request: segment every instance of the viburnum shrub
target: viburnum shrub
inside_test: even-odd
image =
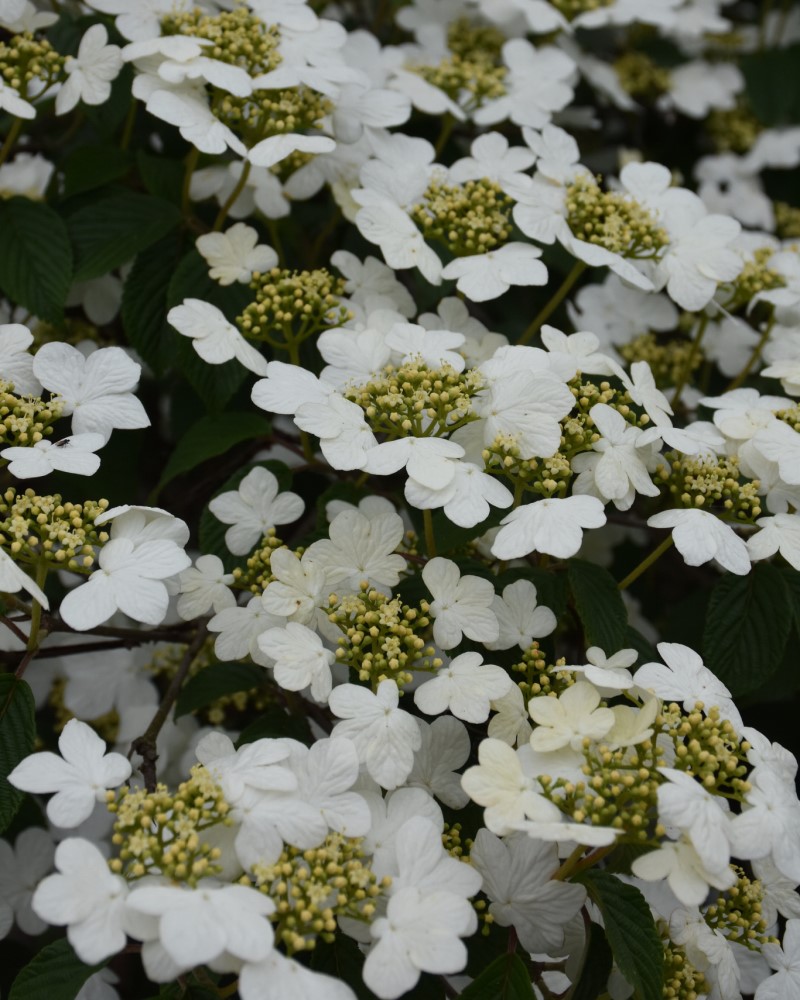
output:
[[[796,795],[800,560],[800,3],[789,0],[0,0],[0,939],[0,993],[10,1000],[396,1000],[800,1000],[800,804]]]

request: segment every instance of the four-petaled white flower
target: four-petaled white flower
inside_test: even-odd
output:
[[[47,475],[55,470],[82,475],[93,475],[100,466],[100,458],[94,452],[105,445],[106,439],[102,434],[86,433],[64,438],[56,442],[43,439],[30,447],[9,447],[0,452],[0,456],[9,461],[8,471],[17,478],[26,479]]]
[[[252,278],[254,272],[266,273],[278,263],[278,256],[272,248],[263,244],[258,244],[258,232],[244,223],[236,223],[224,233],[216,232],[207,233],[199,237],[196,242],[197,249],[210,266],[209,275],[221,285],[226,286],[235,282],[248,283]]]
[[[167,320],[179,333],[192,339],[193,348],[203,360],[214,365],[222,364],[235,358],[246,368],[258,375],[266,375],[267,361],[257,349],[247,342],[234,325],[230,323],[216,306],[198,299],[188,298],[179,306],[174,307],[167,313]]]
[[[123,65],[120,47],[108,44],[107,30],[103,24],[94,24],[86,31],[81,40],[76,57],[67,57],[65,64],[66,80],[56,96],[56,113],[60,115],[69,112],[81,101],[88,105],[104,104],[111,94],[111,83],[119,74]]]
[[[501,528],[494,540],[491,551],[498,559],[506,560],[519,558],[534,552],[540,552],[564,559],[576,554],[582,543],[584,528],[599,528],[607,522],[602,502],[594,496],[571,496],[563,498],[550,497],[516,508],[501,521]]]
[[[304,512],[305,504],[297,494],[290,492],[280,493],[278,479],[267,469],[257,465],[242,479],[237,490],[220,494],[209,501],[209,510],[219,521],[232,526],[225,532],[226,545],[234,555],[246,555],[261,538],[272,528],[295,521]]]
[[[456,657],[447,665],[440,668],[434,677],[426,681],[415,690],[414,703],[427,715],[437,715],[448,709],[457,718],[473,723],[485,722],[488,718],[491,702],[507,693],[512,682],[508,674],[500,667],[490,664],[484,664],[480,653],[468,652]]]
[[[436,642],[443,650],[451,649],[461,641],[462,636],[479,641],[498,639],[499,629],[496,617],[491,609],[495,593],[491,582],[482,578],[468,575],[462,577],[456,562],[440,557],[436,557],[428,561],[422,572],[422,577],[433,598],[429,611],[434,620],[433,635]],[[497,697],[505,692],[499,691]]]
[[[596,688],[586,681],[580,681],[563,691],[559,697],[540,696],[529,700],[528,711],[536,725],[530,739],[531,745],[535,751],[545,753],[568,747],[575,751],[581,751],[584,738],[600,740],[610,731],[616,719],[611,709],[599,707],[601,698]]]
[[[283,688],[290,691],[300,691],[309,686],[312,697],[318,701],[326,701],[332,687],[331,665],[335,662],[334,652],[324,648],[318,635],[304,625],[290,621],[285,628],[270,628],[259,636],[258,643],[263,652],[274,661],[275,680]]]
[[[106,745],[87,724],[72,718],[64,727],[58,742],[61,756],[45,751],[28,756],[8,775],[9,782],[20,790],[39,794],[56,792],[47,807],[47,815],[55,825],[65,828],[76,827],[90,816],[97,801],[105,801],[105,792],[123,784],[131,774],[131,766],[128,760],[119,753],[106,753]]]

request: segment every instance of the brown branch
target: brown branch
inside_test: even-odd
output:
[[[5,616],[0,616],[0,622],[4,625],[18,638],[23,642],[27,644],[28,636],[16,625],[14,621]]]
[[[179,694],[191,666],[207,637],[207,619],[202,619],[196,625],[196,632],[183,657],[176,673],[170,683],[153,718],[143,735],[133,740],[128,757],[135,753],[141,754],[142,759],[141,770],[147,790],[151,792],[156,789],[156,763],[158,756],[156,745],[157,738]]]

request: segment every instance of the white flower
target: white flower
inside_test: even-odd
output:
[[[260,648],[274,663],[275,680],[285,690],[300,691],[310,686],[311,695],[316,701],[326,702],[332,686],[331,666],[335,661],[335,654],[324,647],[318,635],[304,625],[289,621],[285,628],[271,628],[257,637]]]
[[[270,560],[270,569],[275,578],[267,587],[263,594],[263,601],[265,610],[303,624],[311,624],[317,617],[317,609],[322,605],[324,597],[327,593],[325,571],[316,564],[306,551],[300,559],[290,550],[284,547],[273,551]]]
[[[35,913],[49,924],[68,925],[67,938],[81,961],[90,965],[99,963],[122,950],[126,942],[126,935],[123,929],[124,909],[128,888],[124,879],[110,872],[106,859],[94,844],[82,838],[68,838],[60,843],[55,852],[55,863],[58,873],[47,877],[40,884],[33,895],[32,904]]]
[[[216,306],[198,299],[184,299],[182,304],[169,310],[167,320],[178,332],[192,339],[194,349],[201,358],[210,364],[221,364],[235,358],[246,368],[258,375],[266,375],[267,361],[259,351],[249,344],[233,324],[229,323],[223,314]]]
[[[650,527],[673,529],[672,538],[687,565],[698,566],[714,559],[727,570],[738,575],[747,575],[750,571],[751,564],[747,546],[731,527],[710,512],[694,508],[663,511],[651,516],[647,522]]]
[[[21,97],[18,91],[3,80],[0,80],[0,109],[6,112],[13,117],[31,120],[36,117],[36,111],[33,105]]]
[[[418,509],[435,509],[441,507],[450,521],[462,527],[473,527],[487,518],[490,512],[490,504],[504,509],[513,503],[513,495],[497,478],[486,474],[479,465],[459,459],[442,459],[442,465],[447,464],[453,471],[453,477],[446,486],[437,490],[426,487],[413,478],[407,479],[404,492],[407,501]]]
[[[507,139],[500,132],[487,132],[477,137],[470,146],[471,156],[457,160],[450,168],[450,179],[457,184],[462,184],[467,181],[488,178],[502,185],[510,181],[518,181],[534,163],[537,157],[529,149],[523,146],[510,147]]]
[[[16,564],[3,547],[0,547],[0,593],[15,593],[21,590],[27,591],[44,609],[49,609],[49,602],[46,596],[39,586]]]
[[[484,879],[482,889],[490,900],[489,912],[500,927],[515,927],[521,945],[526,951],[536,953],[563,954],[565,927],[581,908],[586,898],[586,892],[582,886],[552,879],[559,865],[556,844],[537,841],[526,835],[517,833],[501,840],[486,829],[480,829],[469,857]]]
[[[790,485],[800,485],[800,434],[783,421],[771,420],[767,426],[755,433],[752,440],[753,445],[757,451],[767,459],[778,464],[780,475],[784,482]]]
[[[495,595],[492,605],[492,609],[498,621],[500,632],[498,639],[484,643],[488,649],[497,650],[508,649],[515,645],[526,651],[535,638],[540,638],[548,635],[556,628],[557,620],[552,610],[543,606],[537,606],[537,588],[528,580],[521,579],[505,586],[501,596]]]
[[[77,349],[66,343],[52,342],[43,345],[34,357],[33,372],[44,387],[61,398],[64,416],[72,415],[72,430],[74,434],[99,433],[108,441],[113,428],[131,429],[149,426],[150,421],[141,403],[132,393],[138,382],[142,368],[119,347],[100,348],[86,357]]]
[[[414,987],[422,971],[443,975],[458,972],[467,964],[467,950],[459,938],[472,933],[476,924],[474,911],[468,901],[447,891],[423,892],[413,886],[399,891],[389,899],[386,915],[370,924],[370,933],[377,942],[368,955],[363,968],[364,983],[382,1000],[394,1000]]]
[[[246,155],[246,148],[238,137],[226,126],[216,118],[209,107],[206,99],[195,92],[182,90],[154,89],[146,96],[146,105],[147,111],[164,121],[176,126],[184,139],[202,152],[210,154],[222,154],[229,148],[241,157]]]
[[[562,814],[555,805],[541,795],[538,783],[523,770],[519,754],[501,740],[489,738],[482,741],[478,749],[478,765],[467,769],[462,777],[462,786],[474,802],[485,807],[484,821],[489,830],[500,836],[510,833],[516,825],[528,818],[550,822],[559,822]]]
[[[574,751],[581,751],[584,738],[600,741],[614,726],[615,718],[611,709],[598,707],[601,699],[599,692],[592,684],[578,680],[574,685],[564,690],[558,698],[543,696],[532,698],[528,704],[528,712],[536,724],[530,739],[530,744],[535,751],[545,753],[569,747]]]
[[[562,559],[574,556],[580,548],[583,538],[582,529],[601,527],[606,521],[603,505],[599,499],[589,496],[571,496],[564,498],[550,497],[516,508],[501,521],[502,526],[495,539],[491,549],[493,555],[499,559],[506,560],[523,557],[534,551],[546,553]]]
[[[210,266],[209,275],[221,285],[226,286],[235,282],[249,283],[254,272],[266,273],[278,263],[278,256],[271,247],[258,243],[258,232],[244,223],[237,223],[224,233],[216,232],[207,233],[199,237],[196,242],[196,248]]]
[[[376,445],[366,452],[364,470],[377,475],[390,475],[405,467],[408,475],[423,486],[433,490],[440,490],[449,485],[455,475],[455,470],[450,463],[443,462],[442,459],[462,458],[465,450],[453,441],[439,438],[427,438],[403,437]]]
[[[473,402],[473,411],[483,418],[484,443],[490,447],[499,434],[515,440],[523,457],[551,457],[558,449],[561,438],[560,421],[570,412],[576,401],[563,381],[548,371],[524,371],[516,367],[513,372],[496,378],[486,391],[477,396]]]
[[[272,627],[285,627],[286,619],[271,613],[264,606],[263,595],[256,595],[251,598],[245,607],[231,607],[218,612],[208,623],[209,631],[219,633],[215,642],[215,654],[222,662],[235,661],[250,656],[254,662],[266,667],[271,666],[271,660],[262,652],[257,639],[266,630]]]
[[[487,732],[489,737],[501,740],[511,747],[524,745],[528,743],[532,731],[525,701],[521,691],[518,685],[513,684],[507,693],[501,698],[492,703],[492,709],[496,714],[490,719]]]
[[[106,753],[106,745],[90,727],[76,719],[71,719],[64,728],[58,742],[61,756],[46,751],[28,756],[7,776],[10,783],[20,790],[35,793],[56,793],[47,805],[47,815],[56,826],[71,828],[77,826],[90,816],[97,801],[105,801],[105,790],[118,787],[131,775],[130,762],[118,753]]]
[[[138,887],[127,896],[126,909],[158,919],[157,939],[172,961],[184,971],[229,956],[252,962],[263,960],[272,951],[273,937],[272,925],[264,918],[274,911],[275,905],[269,897],[248,886],[220,884],[211,879],[204,879],[192,889],[171,885]]]
[[[461,576],[457,563],[439,556],[427,562],[422,572],[422,577],[433,599],[430,605],[430,613],[434,620],[433,633],[435,642],[443,649],[451,649],[459,643],[464,635],[477,641],[498,639],[499,627],[491,607],[494,596],[494,587],[490,581],[474,576]],[[505,692],[499,691],[497,697]]]
[[[262,140],[249,150],[246,158],[254,165],[266,168],[272,167],[296,152],[311,154],[331,153],[336,147],[336,143],[332,138],[321,135],[307,135],[296,133],[284,133],[279,135],[274,135]]]
[[[314,971],[273,949],[262,962],[246,963],[239,974],[239,991],[243,1000],[286,1000],[291,997],[306,1000],[356,1000],[356,995],[346,983],[339,979]]]
[[[242,479],[237,490],[220,494],[209,501],[209,510],[219,521],[232,526],[225,532],[226,545],[234,555],[247,555],[260,539],[276,526],[291,523],[299,518],[305,509],[305,504],[297,494],[290,492],[279,493],[278,479],[267,469],[257,465]]]
[[[783,938],[782,946],[768,943],[762,947],[762,953],[776,973],[758,985],[755,995],[755,1000],[800,1000],[800,919],[791,919],[787,923]]]
[[[440,668],[434,677],[426,681],[415,690],[414,701],[418,708],[427,715],[438,715],[448,709],[454,716],[467,722],[476,723],[484,722],[488,719],[491,702],[507,693],[512,683],[508,674],[501,667],[483,663],[480,653],[468,652],[455,657],[448,665]]]
[[[395,324],[384,337],[385,344],[399,355],[403,363],[421,359],[424,364],[431,368],[438,368],[444,365],[449,365],[461,372],[465,364],[463,356],[456,350],[464,344],[464,334],[447,330],[428,329],[417,324],[403,322]]]
[[[514,124],[540,128],[549,122],[552,114],[567,106],[573,97],[572,80],[576,67],[572,59],[553,45],[537,49],[525,39],[514,38],[503,45],[502,55],[509,72],[504,80],[506,92],[503,96],[485,101],[473,114],[474,121],[480,125],[500,123],[508,117]]]
[[[778,551],[796,570],[800,571],[800,517],[796,514],[780,513],[772,517],[759,518],[756,523],[760,530],[749,538],[746,543],[750,558],[755,562],[770,557]]]
[[[9,472],[22,480],[47,475],[54,470],[89,476],[94,474],[100,466],[100,457],[93,453],[105,444],[106,440],[102,434],[87,433],[70,436],[55,442],[43,439],[29,447],[9,447],[0,452],[0,456],[9,461]]]
[[[3,925],[10,927],[15,922],[21,931],[29,936],[43,933],[47,925],[33,910],[31,904],[33,892],[40,881],[52,869],[55,846],[49,833],[38,827],[30,827],[19,833],[13,847],[4,840],[0,840],[0,939],[4,936]]]
[[[15,394],[22,396],[28,395],[39,396],[42,386],[33,373],[33,356],[27,352],[33,341],[33,335],[26,326],[16,323],[0,324],[0,367],[4,379],[13,383]]]
[[[450,716],[442,716],[429,724],[421,719],[417,720],[421,736],[421,745],[415,755],[413,767],[406,780],[406,786],[423,788],[450,808],[461,809],[470,798],[461,786],[461,776],[456,772],[468,759],[470,752],[470,742],[468,732],[463,724]]]
[[[742,725],[741,717],[731,698],[730,691],[703,663],[701,657],[687,646],[675,643],[662,643],[657,646],[659,654],[667,665],[648,663],[639,668],[634,675],[634,681],[637,686],[651,691],[663,700],[681,702],[686,711],[692,711],[698,701],[703,703],[705,712],[715,705],[719,707],[722,717],[730,720],[738,732]]]
[[[182,549],[173,542],[163,539],[144,542],[138,546],[128,537],[114,537],[103,546],[98,557],[98,569],[91,574],[87,582],[69,592],[61,603],[61,616],[70,627],[83,631],[93,628],[108,620],[118,609],[139,622],[154,625],[161,623],[167,612],[169,595],[164,580],[190,567],[191,561]]]
[[[81,101],[88,105],[99,105],[108,100],[111,92],[111,82],[118,76],[123,64],[120,47],[108,44],[108,35],[104,25],[95,23],[91,26],[82,37],[76,57],[67,57],[64,67],[67,77],[56,97],[56,113],[60,115],[69,112]]]
[[[286,765],[291,748],[282,741],[271,739],[262,739],[243,745],[237,750],[229,737],[219,732],[210,732],[199,741],[195,751],[198,761],[203,764],[222,789],[226,800],[235,806],[244,798],[259,794],[296,791],[298,783],[295,775]]]
[[[326,584],[333,589],[342,586],[357,590],[361,581],[366,579],[372,586],[392,588],[396,586],[407,564],[403,557],[393,553],[402,541],[405,531],[402,519],[393,509],[388,511],[377,511],[368,515],[359,510],[343,510],[334,517],[329,528],[329,539],[321,539],[308,547],[307,554],[325,573]]]
[[[413,767],[414,753],[421,745],[421,738],[415,717],[399,708],[399,691],[394,680],[384,680],[379,685],[375,694],[365,688],[350,684],[345,684],[334,689],[329,698],[329,705],[333,714],[342,720],[334,727],[334,735],[348,738],[356,745],[360,761],[365,764],[369,775],[383,787],[391,790],[404,782]]]
[[[637,858],[631,864],[632,874],[648,882],[657,882],[665,880],[674,894],[685,906],[697,907],[705,903],[710,887],[725,890],[735,884],[736,876],[732,868],[728,867],[712,872],[706,870],[693,845],[687,840],[682,839],[676,842],[663,841],[660,847]]]
[[[697,781],[685,772],[670,768],[660,767],[659,771],[668,781],[658,787],[658,816],[665,826],[678,828],[691,842],[704,868],[709,871],[719,875],[727,870],[731,853],[731,844],[735,836],[731,823],[730,815],[723,809],[722,800],[711,794]]]
[[[608,658],[600,647],[589,647],[586,652],[587,665],[577,666],[571,666],[566,668],[583,675],[590,682],[601,689],[605,688],[612,689],[616,692],[626,690],[634,685],[634,681],[629,669],[636,661],[638,655],[635,649],[621,649]]]
[[[456,287],[467,298],[475,302],[482,302],[500,297],[512,286],[538,286],[547,284],[548,274],[546,266],[539,260],[542,251],[529,244],[513,242],[481,254],[457,258],[445,266],[441,273],[443,279],[456,279]]]
[[[733,818],[731,823],[732,841],[736,853],[743,858],[760,858],[770,855],[779,872],[796,883],[800,880],[800,804],[797,799],[793,780],[766,766],[755,768],[750,777],[751,789],[744,795],[747,807],[743,812]]]
[[[235,606],[236,599],[229,586],[234,583],[234,575],[225,573],[221,558],[212,554],[197,557],[196,564],[180,573],[180,594],[176,609],[181,618],[188,621],[205,614],[212,608],[215,613]]]

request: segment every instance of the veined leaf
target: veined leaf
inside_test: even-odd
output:
[[[64,220],[46,204],[22,197],[15,197],[6,200],[0,199],[0,288],[11,301],[23,306],[35,315],[49,322],[58,323],[63,319],[63,311],[72,278],[72,252]]]
[[[88,978],[103,967],[105,963],[93,966],[86,965],[78,959],[67,939],[61,939],[44,947],[24,969],[19,973],[11,987],[8,1000],[41,1000],[45,997],[49,1000],[74,1000]]]
[[[29,686],[25,681],[10,674],[0,674],[0,833],[6,829],[16,813],[24,794],[7,782],[7,776],[21,761],[33,751],[36,736],[34,699]]]
[[[583,627],[587,646],[599,646],[609,656],[625,646],[627,638],[627,612],[615,580],[607,570],[597,565],[582,560],[572,559],[569,564],[568,577],[576,608]]]

